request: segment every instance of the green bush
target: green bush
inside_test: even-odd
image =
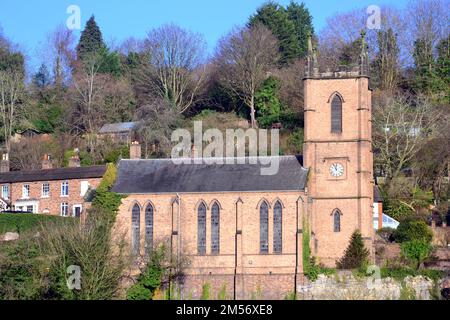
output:
[[[289,151],[293,154],[302,154],[303,150],[304,134],[303,128],[300,128],[295,131],[291,133],[287,141],[287,143],[289,147]]]
[[[126,145],[124,145],[119,147],[109,150],[104,157],[104,158],[105,163],[116,163],[121,159],[128,159],[129,157],[129,147]]]
[[[0,213],[0,234],[3,234],[7,232],[16,232],[20,233],[31,229],[38,226],[42,223],[48,221],[57,221],[63,219],[68,219],[63,217],[57,216],[44,215],[36,214],[8,214]]]
[[[401,243],[416,240],[424,241],[429,243],[432,239],[432,232],[423,220],[407,219],[400,223],[394,235],[396,241]]]
[[[211,287],[209,283],[207,282],[205,283],[204,283],[202,287],[202,291],[201,295],[200,300],[209,300],[210,298],[210,289]]]
[[[117,212],[121,203],[123,196],[119,194],[110,191],[116,179],[117,173],[117,169],[114,164],[108,164],[106,171],[99,185],[96,190],[96,194],[93,203],[93,207],[101,208],[115,215]]]
[[[365,248],[361,234],[359,231],[356,231],[352,234],[349,245],[346,250],[343,257],[336,263],[339,269],[359,269],[363,268],[367,261],[369,255],[369,251]]]
[[[401,253],[404,258],[414,265],[418,270],[422,263],[431,255],[432,251],[432,247],[430,243],[426,241],[422,240],[413,240],[411,241],[403,242],[401,245]]]
[[[384,228],[379,229],[376,231],[379,236],[386,241],[393,242],[395,239],[395,229],[387,227],[382,227]]]
[[[402,280],[409,276],[415,277],[413,276],[423,276],[428,278],[434,281],[441,279],[445,276],[445,272],[438,270],[425,269],[419,270],[414,269],[407,267],[399,267],[395,268],[381,267],[380,272],[381,278],[385,278],[389,277],[398,280]]]

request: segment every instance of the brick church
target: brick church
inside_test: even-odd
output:
[[[342,256],[354,231],[360,230],[368,248],[373,253],[373,159],[371,143],[371,93],[369,82],[367,52],[363,41],[359,64],[345,70],[321,72],[310,40],[304,83],[304,115],[305,123],[303,156],[283,156],[279,158],[279,170],[274,176],[261,175],[259,164],[183,164],[174,164],[171,159],[146,160],[134,159],[120,161],[117,180],[113,191],[126,195],[121,204],[115,227],[125,232],[134,253],[142,255],[161,240],[168,238],[173,255],[186,257],[190,263],[184,270],[185,278],[180,286],[183,297],[199,298],[206,282],[211,286],[211,297],[215,298],[220,290],[226,288],[228,298],[249,299],[255,296],[266,299],[281,299],[304,283],[303,266],[303,242],[306,232],[310,237],[309,249],[318,263],[331,267]],[[140,154],[139,144],[133,144],[131,154]]]

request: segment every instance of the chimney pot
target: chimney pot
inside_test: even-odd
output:
[[[44,154],[42,162],[42,169],[45,170],[50,169],[52,168],[52,164],[50,155],[46,154]]]
[[[0,173],[2,173],[9,172],[10,170],[9,156],[8,153],[4,153],[3,155],[2,153],[2,158],[0,162]]]
[[[72,156],[69,160],[68,166],[72,168],[76,167],[80,167],[80,159],[78,155],[73,155],[75,156]]]

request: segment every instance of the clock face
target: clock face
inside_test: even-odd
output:
[[[340,163],[333,163],[330,167],[330,174],[334,177],[339,177],[343,176],[344,172],[344,168],[342,164]]]

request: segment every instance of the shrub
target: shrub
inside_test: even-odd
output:
[[[421,265],[430,255],[432,251],[432,247],[429,242],[422,240],[413,240],[411,241],[403,242],[401,245],[401,253],[403,257],[411,263],[414,264],[417,269],[419,269]]]
[[[93,207],[100,208],[109,212],[115,216],[118,210],[122,200],[123,196],[119,194],[110,191],[116,179],[117,173],[117,169],[114,164],[108,164],[106,171],[99,185],[96,190],[96,194],[93,203]]]
[[[432,239],[432,233],[430,229],[424,221],[411,219],[407,219],[402,221],[398,227],[394,235],[396,241],[401,243],[402,242],[417,240],[424,241],[429,243]]]
[[[395,231],[395,229],[387,227],[380,228],[382,229],[377,230],[377,234],[384,240],[389,242],[393,242],[395,239],[395,235],[394,237]]]
[[[337,263],[337,267],[340,269],[353,269],[357,268],[359,269],[363,267],[366,263],[369,255],[369,251],[365,248],[361,234],[359,231],[355,231],[352,235],[349,245],[346,250],[343,257]]]
[[[298,129],[292,133],[290,135],[287,141],[288,146],[291,154],[301,154],[303,150],[304,134],[304,132],[302,128]]]
[[[21,233],[28,230],[38,226],[42,223],[48,221],[60,221],[67,218],[56,216],[45,215],[33,214],[8,214],[0,213],[0,234],[3,234],[7,232],[16,232]]]
[[[207,281],[206,283],[204,283],[202,287],[202,291],[201,295],[200,300],[209,300],[210,296],[210,285]]]

